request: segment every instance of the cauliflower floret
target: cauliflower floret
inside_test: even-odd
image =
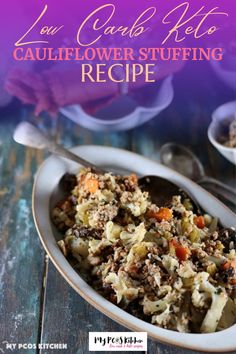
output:
[[[91,253],[95,253],[97,249],[97,248],[101,241],[96,239],[92,239],[94,240],[90,240],[89,243],[89,252]]]
[[[213,293],[215,291],[215,287],[208,281],[209,275],[207,272],[201,272],[197,274],[194,279],[194,286],[195,288],[209,293]]]
[[[88,244],[88,240],[85,240],[80,238],[76,238],[71,241],[71,245],[70,245],[73,256],[79,260],[79,261],[81,260],[80,256],[81,256],[85,258],[87,257],[89,252],[88,250],[89,246]]]
[[[227,258],[233,261],[236,261],[236,250],[235,249],[231,249],[229,253]]]
[[[173,292],[171,287],[169,286],[162,286],[159,292],[160,297],[164,294],[166,295],[160,299],[154,301],[150,300],[149,300],[147,296],[144,296],[143,302],[142,302],[144,314],[153,314],[157,312],[162,312],[166,310],[169,304],[176,301],[177,299],[177,294],[175,290]]]
[[[166,326],[169,321],[171,317],[170,304],[168,304],[166,308],[161,314],[152,316],[152,323],[154,324],[163,325],[161,326]]]
[[[211,296],[211,295],[215,290],[214,286],[213,285],[209,283],[208,279],[209,275],[207,272],[201,272],[197,274],[196,274],[194,278],[192,296],[192,302],[195,307],[201,308],[205,306],[207,306],[207,301]]]
[[[145,296],[142,303],[143,306],[143,310],[145,314],[154,314],[155,312],[164,311],[167,307],[167,302],[165,299],[161,299],[154,301],[149,300],[147,297],[148,296]]]
[[[178,212],[182,214],[184,214],[186,212],[186,208],[184,206],[181,201],[181,196],[173,196],[172,201],[172,208],[173,210]]]
[[[172,289],[173,288],[169,285],[165,285],[161,286],[161,287],[158,292],[158,296],[163,296],[171,293]]]
[[[176,290],[181,291],[183,290],[184,292],[183,286],[183,282],[181,278],[177,278],[175,282],[174,281],[174,285],[173,285]]]
[[[109,273],[107,277],[104,279],[105,283],[111,283],[112,287],[116,294],[117,298],[117,303],[119,303],[122,299],[123,297],[127,302],[134,300],[138,295],[139,290],[138,289],[133,287],[128,280],[125,272],[119,272],[119,276],[115,273]]]
[[[164,255],[162,258],[162,263],[164,267],[169,273],[173,273],[174,272],[179,268],[179,264],[178,260],[173,257],[172,257],[168,255]]]
[[[87,202],[80,204],[76,206],[76,208],[77,212],[75,217],[77,225],[78,224],[82,223],[81,222],[85,225],[89,224],[88,223],[88,216],[87,214],[88,210],[92,208],[93,206],[94,205],[90,202]]]
[[[129,199],[131,198],[127,198],[127,192],[124,192],[122,196],[121,197],[121,202],[123,207],[130,210],[133,215],[137,217],[145,213],[147,209],[148,203],[148,195],[146,192],[142,192],[140,189],[136,189],[134,193],[132,193],[132,200]]]
[[[101,240],[93,239],[88,242],[89,248],[89,253],[93,254],[100,253],[102,249],[106,248],[106,247],[111,245],[111,243],[110,241],[105,239]]]
[[[122,231],[120,235],[120,237],[123,242],[125,246],[132,247],[134,244],[139,243],[143,240],[146,233],[146,229],[145,228],[144,223],[142,223],[136,227],[133,224],[133,231]]]
[[[177,273],[183,278],[190,278],[194,276],[195,276],[196,272],[192,269],[192,265],[193,266],[191,262],[186,261],[185,263],[181,264],[179,270],[178,268]]]
[[[179,332],[186,333],[190,332],[189,327],[189,317],[188,313],[179,313],[179,315],[176,319],[176,327]]]
[[[219,321],[222,315],[223,310],[227,302],[228,298],[227,294],[226,294],[225,290],[221,289],[220,288],[221,292],[219,294],[215,293],[212,294],[212,301],[210,309],[208,310],[206,315],[202,323],[201,328],[201,332],[204,333],[208,333],[215,332]]]
[[[115,176],[109,173],[105,173],[107,174],[104,174],[104,176],[106,180],[106,182],[108,185],[109,190],[114,191],[116,187],[116,181]]]
[[[202,307],[206,304],[206,300],[211,299],[211,305],[203,321],[201,328],[201,333],[208,333],[215,332],[218,323],[220,319],[225,305],[228,299],[228,297],[225,290],[220,287],[216,288],[210,283],[208,279],[209,275],[207,272],[201,272],[196,275],[194,279],[192,298],[192,301],[195,307]]]
[[[158,295],[162,298],[155,301],[150,301],[145,295],[143,302],[143,310],[145,314],[154,314],[152,317],[152,323],[160,325],[165,327],[172,318],[173,320],[173,314],[172,314],[174,306],[176,305],[178,309],[178,305],[177,305],[180,299],[181,299],[181,295],[179,291],[175,289],[168,285],[166,285],[159,288]]]
[[[159,288],[161,285],[161,273],[158,271],[157,270],[153,276],[155,281],[155,282]]]
[[[110,203],[115,198],[114,193],[113,193],[110,191],[106,189],[102,190],[98,189],[94,195],[98,200],[99,202],[103,202]]]
[[[113,242],[119,239],[121,231],[122,231],[122,227],[118,225],[111,221],[108,221],[105,226],[105,230],[104,232],[105,236],[109,241]]]
[[[64,240],[59,240],[57,243],[62,252],[65,257],[66,257],[68,252],[65,244]]]
[[[107,263],[103,262],[103,263],[99,265],[99,271],[101,271],[102,277],[103,278],[105,278],[108,274],[111,268],[112,264],[112,259],[109,259]]]
[[[131,248],[127,257],[127,262],[129,263],[135,261],[137,257],[141,258],[145,258],[148,252],[149,247],[150,247],[154,244],[150,242],[141,242],[136,244]]]
[[[208,298],[209,300],[210,294],[208,293],[201,293],[196,289],[194,289],[192,293],[192,302],[195,307],[200,308],[204,308],[206,305]]]

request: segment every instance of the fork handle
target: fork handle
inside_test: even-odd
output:
[[[68,150],[62,146],[55,143],[49,142],[47,146],[48,151],[49,151],[54,154],[56,154],[65,158],[75,161],[75,162],[80,164],[83,166],[90,168],[99,173],[105,173],[106,171],[93,164],[86,160],[75,154],[69,150]]]

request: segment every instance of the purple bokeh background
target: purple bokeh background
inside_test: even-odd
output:
[[[80,76],[81,62],[69,61],[15,61],[12,56],[16,41],[27,31],[42,11],[45,5],[48,5],[46,13],[34,28],[27,36],[27,41],[42,40],[49,40],[49,44],[33,44],[21,47],[54,47],[78,47],[76,40],[77,31],[83,20],[93,11],[104,4],[110,3],[116,6],[114,15],[107,25],[131,27],[136,18],[149,7],[156,7],[156,13],[144,26],[150,29],[136,38],[123,37],[118,34],[111,36],[104,36],[92,47],[131,47],[136,51],[141,47],[162,47],[162,41],[167,36],[168,32],[181,15],[187,2],[179,0],[166,0],[127,1],[115,0],[107,2],[98,0],[92,2],[62,0],[59,2],[55,0],[44,1],[20,0],[10,0],[2,2],[0,28],[1,32],[0,83],[0,106],[8,105],[12,96],[17,96],[23,103],[35,105],[37,115],[42,111],[47,111],[53,115],[62,106],[75,103],[81,103],[88,111],[107,103],[119,94],[119,86],[109,80],[105,83],[81,83]],[[202,27],[201,33],[214,24],[220,28],[210,36],[206,35],[198,39],[194,38],[192,34],[188,35],[185,40],[180,43],[175,43],[173,34],[165,44],[166,47],[201,47],[206,48],[221,47],[225,51],[221,65],[226,69],[235,70],[234,63],[236,56],[236,13],[234,0],[210,0],[204,1],[190,0],[185,19],[190,17],[204,5],[204,9],[200,12],[206,12],[213,8],[219,7],[216,11],[227,12],[229,16],[219,15],[210,16]],[[204,71],[211,70],[210,63],[187,62],[173,61],[157,62],[157,82],[168,75],[182,70],[185,65],[193,66],[192,75],[204,79]],[[64,26],[55,36],[40,36],[39,31],[44,25]],[[93,22],[89,21],[81,38],[87,40],[102,33],[102,31],[94,32],[89,26]],[[99,13],[99,24],[106,20],[111,12],[111,8],[107,7]],[[170,11],[180,4],[185,4],[174,13],[169,16],[170,24],[163,24],[162,19]],[[143,79],[129,85],[131,91],[138,89],[146,84]],[[200,16],[195,16],[188,25],[195,27],[200,20]],[[183,91],[186,81],[192,79],[189,75],[183,78]],[[180,29],[181,36],[183,36],[183,30],[188,26],[187,24]],[[199,91],[203,82],[199,80]],[[109,66],[114,62],[108,61]]]

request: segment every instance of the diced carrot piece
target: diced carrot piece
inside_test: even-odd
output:
[[[179,245],[178,241],[175,239],[173,239],[169,241],[170,245],[174,247],[175,248]]]
[[[181,261],[184,261],[188,259],[189,255],[189,253],[190,253],[188,248],[180,245],[176,247],[176,250],[175,248],[177,258]]]
[[[223,264],[222,268],[225,270],[226,270],[232,267],[233,268],[236,270],[236,260],[232,261],[228,261]]]
[[[173,213],[171,209],[163,207],[164,208],[160,208],[158,212],[157,212],[150,210],[147,214],[149,218],[154,218],[159,222],[163,221],[161,220],[169,221],[172,217]]]
[[[130,180],[135,184],[139,183],[138,182],[138,179],[136,174],[131,174],[129,177]]]
[[[205,221],[203,216],[196,216],[194,219],[194,223],[198,228],[203,229],[205,226]]]
[[[147,215],[148,218],[155,218],[156,213],[152,210],[148,210],[146,215]]]
[[[223,269],[226,270],[230,268],[231,267],[230,262],[225,262],[222,266]]]
[[[183,261],[187,260],[190,254],[190,250],[186,247],[181,245],[177,240],[174,239],[170,241],[170,247],[173,247],[175,249],[175,253],[177,257],[180,261]]]
[[[90,179],[86,180],[85,184],[85,188],[88,192],[93,193],[94,193],[98,190],[99,186],[99,184],[98,180],[94,179]]]
[[[147,213],[147,217],[150,218],[155,218],[156,213],[152,210],[148,210]]]

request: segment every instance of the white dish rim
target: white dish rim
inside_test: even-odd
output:
[[[229,147],[222,144],[217,141],[213,134],[213,130],[217,125],[218,124],[214,121],[212,121],[209,126],[207,131],[208,137],[211,143],[217,147],[219,149],[225,151],[232,152],[236,152],[236,147]]]
[[[88,302],[103,313],[117,322],[132,330],[139,331],[146,331],[150,337],[163,343],[176,346],[199,351],[218,352],[232,351],[236,350],[236,336],[233,335],[236,329],[236,324],[224,331],[208,334],[201,334],[181,333],[160,328],[136,318],[111,303],[100,295],[94,290],[75,272],[61,252],[58,247],[51,228],[49,214],[46,224],[39,218],[38,212],[42,210],[42,204],[40,207],[40,195],[42,187],[40,183],[45,177],[45,168],[47,171],[47,165],[54,162],[66,166],[72,166],[74,163],[64,159],[52,156],[45,160],[37,173],[34,184],[32,198],[32,205],[34,221],[41,241],[51,260],[57,269],[72,287],[77,292]],[[120,149],[93,145],[77,146],[71,150],[78,153],[85,158],[89,158],[94,162],[95,157],[108,152],[112,155],[111,161],[115,161],[119,157],[118,161],[122,160],[120,154],[127,158],[128,167],[130,167],[128,160],[138,160],[144,167],[145,163],[155,170],[159,169],[174,176],[173,181],[178,180],[182,180],[184,185],[192,186],[193,190],[197,191],[201,194],[203,193],[214,202],[215,206],[224,210],[229,219],[235,218],[235,214],[214,197],[193,182],[182,176],[176,172],[147,158],[132,152]],[[53,242],[49,238],[45,231],[49,232],[52,236]],[[50,187],[50,183],[47,184],[46,191]],[[49,204],[50,195],[48,195],[48,202]],[[224,341],[222,341],[222,335],[224,335]],[[155,172],[153,174],[162,174]],[[43,214],[46,215],[44,209]]]
[[[218,148],[225,151],[232,152],[236,152],[236,147],[229,147],[224,145],[217,141],[218,140],[214,137],[213,130],[214,128],[218,127],[218,126],[222,120],[223,121],[228,117],[226,116],[220,116],[220,111],[221,113],[223,109],[227,109],[233,107],[234,105],[236,109],[236,100],[232,101],[230,101],[223,104],[216,108],[212,114],[212,120],[208,128],[208,137],[212,144],[216,146]]]
[[[124,123],[131,120],[131,119],[135,118],[144,112],[147,113],[154,113],[158,111],[162,111],[168,107],[172,101],[174,96],[174,90],[172,80],[173,82],[173,77],[174,76],[170,75],[164,79],[160,86],[160,89],[163,89],[164,85],[169,85],[170,89],[169,94],[169,96],[165,103],[163,103],[159,106],[153,107],[137,106],[133,111],[126,115],[127,116],[117,118],[112,120],[108,120],[99,118],[97,118],[89,114],[83,109],[81,105],[78,104],[66,106],[61,108],[60,110],[63,115],[67,116],[67,109],[70,108],[76,107],[79,113],[83,114],[83,116],[91,122],[97,125],[106,126],[112,126],[116,124]],[[144,124],[146,120],[144,118]]]

